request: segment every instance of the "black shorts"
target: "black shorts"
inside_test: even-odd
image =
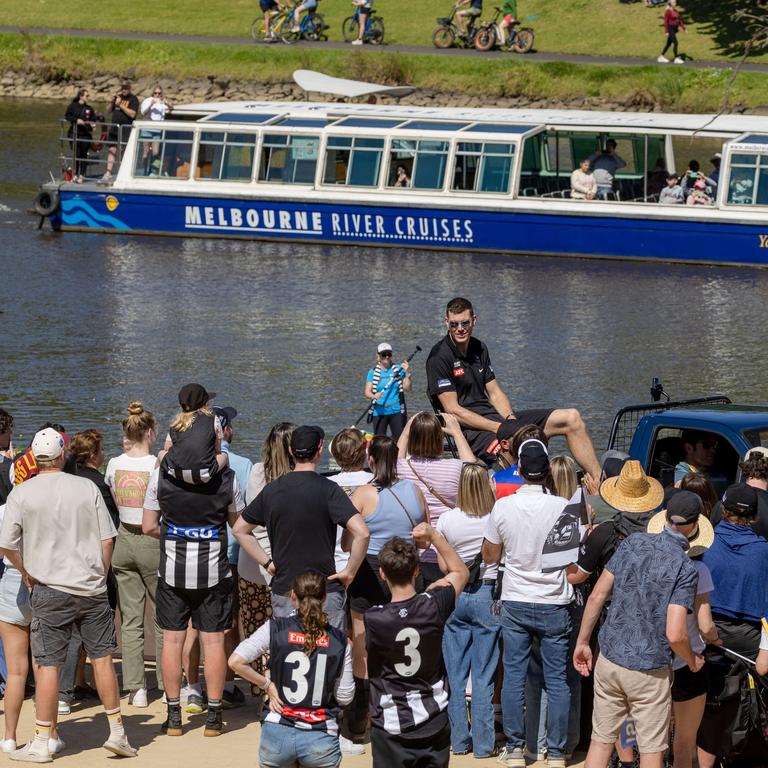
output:
[[[234,581],[232,577],[227,577],[214,586],[203,589],[188,589],[169,586],[162,578],[158,578],[156,597],[156,620],[161,629],[172,631],[185,631],[191,617],[193,629],[210,633],[227,631],[232,625],[232,613]]]
[[[379,565],[377,555],[368,555],[363,561],[347,591],[348,601],[350,610],[363,615],[371,607],[377,605],[385,605],[391,603],[391,592],[385,581],[379,576]],[[416,592],[423,592],[429,584],[443,576],[436,563],[430,563],[437,571],[439,575],[427,581],[424,576],[424,570],[425,564],[420,564],[420,574],[416,580]]]
[[[487,462],[495,461],[495,456],[499,449],[499,445],[495,433],[471,429],[463,429],[464,434],[473,452],[477,458]],[[529,425],[536,425],[543,430],[554,409],[534,409],[515,411],[515,418],[509,421],[515,421],[517,429]],[[477,414],[500,423],[506,420],[491,407],[489,408],[470,409]]]
[[[672,688],[672,700],[678,702],[685,702],[706,694],[709,688],[710,678],[706,662],[700,671],[694,673],[686,666],[674,671],[674,676]]]
[[[408,738],[407,736],[390,734],[381,728],[372,727],[370,732],[371,738],[372,768],[393,768],[397,766],[419,766],[419,768],[448,768],[450,757],[450,728],[447,724],[438,733],[432,736],[419,738]],[[441,713],[440,717],[444,717],[446,713]]]

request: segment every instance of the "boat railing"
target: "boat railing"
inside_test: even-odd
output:
[[[107,168],[110,154],[115,155],[111,171],[113,179],[118,172],[132,128],[132,125],[117,125],[103,121],[93,121],[89,132],[83,131],[82,127],[60,119],[59,154],[61,180],[72,181],[82,176],[84,180],[94,181],[101,179]]]

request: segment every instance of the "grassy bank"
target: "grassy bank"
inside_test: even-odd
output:
[[[527,63],[524,57],[475,59],[348,50],[302,50],[285,46],[220,46],[52,37],[23,38],[18,35],[0,35],[0,68],[22,69],[32,64],[45,80],[60,82],[62,96],[69,95],[66,83],[108,74],[180,80],[211,77],[264,83],[289,81],[295,68],[313,68],[333,75],[393,84],[411,84],[418,88],[487,96],[489,106],[498,98],[523,97],[530,100],[572,100],[582,98],[600,98],[641,108],[658,102],[666,111],[710,111],[720,108],[728,75],[727,71],[673,67],[604,67],[558,63]],[[751,107],[768,104],[768,76],[742,72],[732,88],[731,104]]]
[[[0,0],[0,17],[5,25],[90,28],[206,35],[247,36],[252,19],[260,13],[256,0],[207,0],[203,3],[193,3],[188,0],[104,0],[97,4],[84,0],[69,0],[64,5],[58,0]],[[640,0],[519,0],[519,13],[536,31],[536,48],[540,51],[647,57],[654,60],[663,45],[662,8],[647,8]],[[689,26],[687,34],[681,34],[682,50],[696,60],[719,59],[738,56],[746,34],[743,26],[733,20],[734,9],[747,4],[742,0],[683,0],[681,7]],[[429,46],[436,17],[446,15],[452,6],[451,0],[377,0],[376,8],[385,18],[388,42]],[[329,25],[331,38],[340,39],[341,21],[352,12],[349,0],[322,0],[319,7]],[[486,0],[484,17],[489,17],[500,0]],[[753,60],[768,61],[768,53],[763,52]]]

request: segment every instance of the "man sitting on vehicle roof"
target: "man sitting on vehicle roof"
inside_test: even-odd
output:
[[[585,425],[577,409],[538,409],[514,412],[507,396],[498,384],[486,346],[471,335],[477,320],[471,302],[458,296],[447,304],[445,322],[449,333],[431,349],[426,365],[429,396],[438,399],[441,409],[456,416],[475,455],[491,464],[499,450],[498,430],[505,420],[515,420],[517,428],[533,423],[542,428],[546,436],[563,435],[574,458],[592,477],[597,478],[600,473],[600,466]]]

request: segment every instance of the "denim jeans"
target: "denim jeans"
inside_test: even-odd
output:
[[[504,683],[502,695],[503,725],[509,748],[523,748],[525,744],[525,685],[533,639],[538,638],[541,649],[543,673],[548,696],[547,729],[547,752],[550,757],[563,757],[565,753],[569,718],[570,696],[567,680],[568,655],[572,623],[569,605],[550,605],[504,601],[502,607],[502,634],[504,642]]]
[[[500,650],[499,643],[501,631],[500,617],[491,613],[493,585],[476,584],[466,587],[457,602],[456,606],[445,627],[443,639],[443,653],[451,692],[448,707],[451,730],[451,747],[454,752],[465,751],[472,748],[476,757],[489,756],[493,751],[495,744],[493,703],[494,682]],[[472,726],[470,735],[465,696],[466,683],[471,671],[472,681],[471,718]]]
[[[308,768],[338,768],[342,758],[339,745],[338,736],[332,736],[325,731],[315,730],[305,730],[281,724],[264,722],[262,726],[259,753],[259,765],[263,768],[282,768],[299,764]]]

